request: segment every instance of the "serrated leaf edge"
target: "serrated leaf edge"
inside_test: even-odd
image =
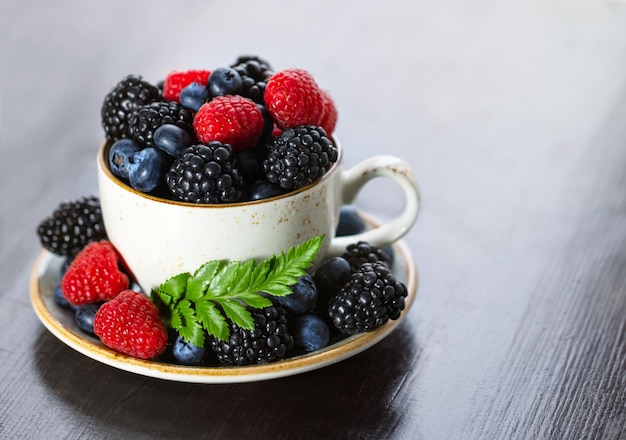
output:
[[[205,341],[203,329],[210,335],[224,341],[230,338],[230,330],[226,317],[241,328],[254,329],[254,321],[246,306],[253,308],[260,308],[271,305],[271,301],[258,293],[263,292],[272,296],[285,296],[293,292],[290,286],[296,283],[299,277],[304,275],[315,259],[323,242],[323,233],[290,248],[286,253],[272,255],[258,264],[252,259],[244,262],[236,261],[213,260],[204,264],[192,274],[183,273],[170,278],[157,289],[157,294],[170,309],[172,313],[172,327],[184,338],[195,345],[203,348]],[[185,277],[185,292],[176,292],[172,296],[168,291],[168,287],[178,286],[179,277]]]

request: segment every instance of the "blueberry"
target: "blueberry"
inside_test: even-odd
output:
[[[290,311],[295,314],[303,314],[311,311],[316,304],[318,295],[315,283],[311,275],[307,274],[300,277],[297,283],[291,287],[293,293],[289,295],[281,297],[275,297],[278,303]]]
[[[342,287],[349,279],[351,274],[349,262],[342,257],[331,257],[321,262],[321,263],[317,268],[314,275],[314,280],[319,289],[336,289]]]
[[[59,270],[59,278],[62,280],[65,275],[67,271],[67,269],[69,269],[74,259],[72,258],[66,258],[63,262],[60,269]]]
[[[394,257],[395,257],[394,250],[392,245],[388,245],[382,248],[381,247],[381,251],[385,253],[389,259],[390,265],[390,266],[393,265]]]
[[[294,346],[301,348],[307,352],[312,352],[318,350],[327,346],[330,340],[330,330],[325,321],[316,315],[312,314],[306,314],[293,319],[290,329],[294,342]]]
[[[354,208],[348,207],[342,207],[340,211],[339,219],[338,224],[336,230],[336,236],[344,236],[357,234],[364,231],[366,227],[364,220],[360,217]]]
[[[128,179],[128,160],[130,156],[141,149],[133,140],[124,138],[113,143],[109,151],[108,159],[111,171],[117,176],[124,179]]]
[[[61,280],[62,279],[67,271],[73,260],[72,258],[66,258],[63,263],[59,272]]]
[[[74,308],[67,300],[62,293],[62,291],[60,285],[56,285],[53,296],[55,303],[61,307],[67,309],[72,309]]]
[[[177,336],[172,348],[172,354],[178,364],[187,365],[202,365],[206,350],[204,347],[199,347],[191,343],[184,340],[181,336]]]
[[[61,287],[61,282],[70,265],[71,265],[72,259],[70,258],[66,258],[61,266],[59,271],[60,281],[55,287],[53,294],[53,298],[56,304],[61,307],[67,309],[75,310],[76,306],[73,305],[67,301],[62,292]]]
[[[206,86],[196,82],[193,82],[181,90],[179,101],[182,106],[191,110],[197,112],[202,105],[208,101],[209,97],[209,92]]]
[[[317,268],[314,275],[314,280],[318,289],[318,301],[322,306],[328,302],[331,296],[333,296],[343,285],[347,283],[351,275],[350,265],[348,261],[341,257],[332,257],[323,261]]]
[[[281,188],[279,184],[275,184],[268,181],[257,181],[249,190],[249,200],[255,201],[273,197],[281,195],[285,193],[285,189]]]
[[[171,157],[161,150],[153,147],[147,147],[135,153],[128,158],[129,181],[131,186],[141,192],[150,192],[156,189],[165,179],[165,175],[171,161]]]
[[[213,97],[226,95],[230,94],[235,95],[240,93],[242,89],[242,79],[238,72],[231,68],[227,67],[221,67],[212,71],[209,77],[208,84],[208,88],[210,93]]]
[[[94,335],[93,325],[94,317],[96,313],[100,307],[101,303],[92,303],[77,307],[75,313],[75,320],[78,326],[84,331],[89,334]]]
[[[188,132],[174,124],[164,124],[157,129],[154,133],[153,138],[155,146],[176,159],[181,155],[183,150],[192,144],[193,140],[191,136]]]

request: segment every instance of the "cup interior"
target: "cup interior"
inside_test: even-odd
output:
[[[262,199],[227,203],[211,204],[207,204],[187,202],[173,199],[166,189],[161,185],[159,189],[151,193],[144,193],[134,188],[129,184],[114,174],[111,170],[109,164],[108,157],[112,142],[108,141],[104,141],[100,148],[98,156],[98,165],[107,179],[118,186],[122,189],[139,197],[154,202],[196,208],[213,208],[243,206],[265,203],[293,196],[302,192],[306,191],[330,178],[340,168],[343,157],[343,153],[341,145],[337,139],[333,136],[333,141],[338,150],[338,157],[336,161],[326,173],[318,180],[310,184],[285,193],[277,196]]]

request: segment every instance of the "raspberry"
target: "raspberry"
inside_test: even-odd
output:
[[[163,96],[166,100],[173,101],[179,101],[180,94],[183,89],[191,83],[196,82],[206,86],[208,83],[208,79],[210,75],[210,71],[206,70],[190,70],[181,72],[174,71],[167,75],[163,85]]]
[[[97,301],[106,301],[111,299],[129,286],[129,277],[118,269],[118,256],[117,252],[110,242],[106,241],[90,243],[75,257],[61,281],[61,288],[63,295],[70,304],[79,306]]]
[[[267,82],[264,95],[265,105],[279,127],[286,128],[301,125],[318,125],[322,117],[324,108],[324,102],[321,91],[314,79],[308,72],[302,69],[287,69],[274,74]]]
[[[262,113],[258,106],[250,99],[235,95],[226,95],[217,97],[200,107],[194,118],[193,125],[197,138],[202,142],[219,141],[229,145],[237,152],[255,147],[263,133],[264,121]]]
[[[274,124],[272,128],[271,136],[280,136],[282,133],[282,129],[275,124]]]
[[[74,201],[61,203],[48,218],[44,219],[39,225],[37,231],[42,246],[53,253],[71,258],[75,257],[88,243],[106,239],[107,235],[104,227],[99,197],[89,196]]]
[[[319,124],[326,132],[329,137],[333,134],[337,122],[338,114],[337,110],[333,101],[329,94],[325,91],[322,90],[323,104],[323,110],[321,119]]]
[[[111,300],[102,305],[94,317],[94,332],[106,346],[133,357],[144,359],[151,359],[165,352],[168,336],[167,331],[159,315],[158,308],[143,294],[130,290],[124,290]]]

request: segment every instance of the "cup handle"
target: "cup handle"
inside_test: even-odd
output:
[[[403,190],[405,198],[405,204],[402,212],[394,219],[373,229],[357,234],[333,238],[330,244],[328,254],[332,256],[342,255],[348,245],[361,241],[367,242],[378,247],[384,247],[403,237],[410,229],[416,221],[420,205],[420,190],[415,176],[409,165],[397,157],[385,155],[380,155],[364,160],[343,173],[342,180],[341,200],[343,205],[352,203],[360,191],[367,182],[377,177],[389,177],[399,184]]]

